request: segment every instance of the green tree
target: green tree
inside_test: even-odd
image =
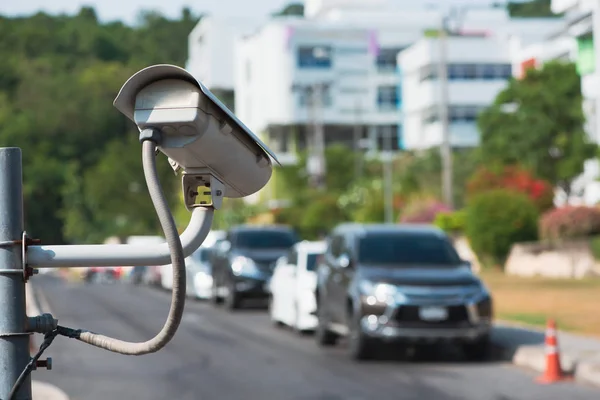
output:
[[[280,16],[304,16],[304,4],[300,3],[292,3],[285,5],[282,10],[271,14],[275,17]]]
[[[511,17],[527,17],[531,18],[552,17],[558,17],[561,15],[554,14],[551,9],[551,4],[552,0],[532,0],[527,2],[517,1],[509,1],[507,5],[508,10]]]
[[[487,164],[498,163],[502,165],[520,164],[532,171],[539,177],[559,186],[569,194],[571,181],[583,171],[583,162],[596,154],[596,146],[589,143],[583,128],[584,120],[580,82],[574,64],[556,61],[546,63],[542,69],[530,69],[522,80],[511,80],[506,89],[499,93],[493,104],[480,115],[478,123],[481,134],[481,159]]]
[[[78,14],[51,16],[41,12],[28,17],[0,17],[0,146],[17,146],[23,149],[25,220],[28,233],[47,242],[102,240],[106,235],[151,232],[157,230],[156,217],[147,193],[139,165],[141,156],[135,126],[112,107],[112,102],[121,86],[132,73],[151,64],[160,63],[184,65],[187,51],[187,36],[199,19],[187,9],[182,10],[180,18],[170,19],[155,12],[143,12],[138,26],[132,27],[119,22],[100,23],[93,8],[83,7]],[[165,178],[164,187],[170,193],[178,193],[179,180],[170,173]],[[129,183],[141,179],[142,194],[131,193]]]
[[[441,190],[441,183],[442,165],[439,149],[432,149],[419,153],[414,153],[408,152],[402,155],[396,164],[395,169],[397,171],[399,191],[403,198],[408,198],[414,195],[428,195],[440,199],[442,195]],[[454,203],[457,208],[463,207],[465,201],[465,187],[469,178],[476,169],[479,161],[476,151],[469,149],[458,149],[453,151],[453,185]]]

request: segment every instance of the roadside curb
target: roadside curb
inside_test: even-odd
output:
[[[32,379],[32,398],[35,400],[70,400],[67,394],[57,387],[51,384]],[[26,296],[26,314],[29,316],[36,316],[42,314],[37,296],[35,295],[36,291],[31,283],[25,284]],[[31,336],[31,345],[37,352],[37,347],[35,344],[34,336]]]
[[[501,359],[506,360],[517,366],[527,368],[542,374],[546,368],[546,353],[544,344],[519,344],[503,341],[501,335],[497,335],[493,340],[493,344],[498,355]],[[566,374],[573,376],[576,381],[584,382],[600,388],[600,352],[581,350],[569,350],[568,348],[560,351],[560,363],[563,370]],[[512,324],[508,323],[506,326],[519,327],[519,324]],[[559,334],[559,347],[560,345],[560,332]]]
[[[600,355],[596,355],[596,356],[583,360],[578,364],[577,369],[576,380],[590,384],[600,387]]]

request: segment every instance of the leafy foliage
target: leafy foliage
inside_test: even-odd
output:
[[[558,17],[561,15],[554,14],[551,9],[551,4],[552,0],[533,0],[527,2],[515,1],[511,2],[509,1],[507,5],[508,7],[509,15],[514,18],[515,17]]]
[[[600,209],[595,207],[575,206],[566,206],[548,211],[540,218],[539,225],[539,234],[542,239],[550,241],[588,237],[595,235],[600,234]]]
[[[441,185],[442,166],[440,152],[436,148],[419,153],[405,153],[402,158],[397,164],[399,191],[403,197],[409,197],[415,194],[429,195],[437,198],[442,198]],[[476,169],[480,162],[478,158],[478,154],[475,150],[467,149],[453,151],[453,182],[454,204],[457,207],[463,207],[465,199],[465,192],[466,182]]]
[[[537,240],[537,223],[539,212],[534,203],[525,195],[515,191],[503,189],[494,189],[474,196],[470,201],[467,209],[466,222],[466,233],[472,247],[479,257],[501,264],[509,252],[513,243]]]
[[[112,102],[121,86],[132,73],[149,65],[159,63],[185,64],[187,49],[187,36],[199,19],[185,8],[179,19],[172,20],[153,12],[142,12],[137,27],[130,27],[118,22],[103,24],[98,21],[94,9],[84,6],[78,14],[54,16],[40,13],[28,17],[0,18],[0,146],[17,146],[23,149],[24,195],[27,231],[48,243],[96,241],[116,233],[121,235],[154,233],[160,229],[141,174],[141,152],[135,126],[113,108]],[[171,204],[175,203],[179,185],[166,162],[159,161],[163,182]]]
[[[304,16],[304,4],[302,3],[291,3],[287,5],[280,11],[272,14],[272,16],[276,17],[279,16],[300,16],[300,17]]]
[[[526,195],[537,205],[539,210],[543,212],[553,206],[554,191],[551,185],[546,181],[539,179],[535,179],[529,171],[519,166],[509,166],[511,165],[497,168],[491,168],[484,166],[480,167],[467,183],[467,194],[471,196],[490,190],[506,188],[520,192]]]
[[[529,69],[523,80],[511,80],[506,89],[499,93],[493,104],[481,114],[478,122],[481,134],[481,157],[487,164],[496,163],[503,165],[519,164],[531,171],[534,175],[562,188],[569,194],[571,181],[583,171],[583,162],[596,154],[596,146],[589,143],[583,129],[584,119],[580,86],[580,79],[573,64],[560,61],[553,61],[545,64],[542,69]],[[517,104],[517,109],[514,113],[506,109],[506,104]]]
[[[466,220],[466,210],[458,210],[460,211],[448,212],[441,212],[437,213],[434,221],[434,225],[441,229],[450,234],[459,234],[463,232],[465,228]]]

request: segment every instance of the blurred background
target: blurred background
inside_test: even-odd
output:
[[[600,42],[593,37],[600,29],[600,15],[596,2],[580,0],[474,1],[339,0],[206,2],[56,2],[25,1],[0,3],[0,145],[23,148],[27,232],[44,243],[160,243],[161,231],[144,182],[136,127],[111,106],[121,85],[136,71],[151,64],[168,63],[187,68],[275,151],[281,162],[266,188],[244,200],[226,199],[222,210],[215,214],[213,245],[231,229],[245,223],[254,226],[286,225],[297,232],[299,240],[323,240],[339,223],[419,223],[435,225],[447,233],[460,255],[487,284],[495,298],[495,318],[538,328],[554,317],[562,330],[600,337],[599,291],[600,287],[600,169],[598,147],[600,136]],[[76,269],[61,272],[74,281],[105,282],[125,281],[171,287],[159,265],[137,270],[127,266],[110,270]],[[159,158],[163,185],[181,231],[190,218],[181,201],[180,184],[164,158]],[[211,298],[209,280],[202,287],[195,297]],[[198,254],[198,263],[209,265],[210,257]]]

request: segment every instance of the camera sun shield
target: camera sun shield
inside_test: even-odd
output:
[[[168,156],[173,169],[183,169],[184,176],[190,175],[209,181],[211,176],[223,184],[223,197],[244,197],[255,193],[265,186],[272,174],[272,160],[279,163],[274,153],[258,138],[225,106],[205,87],[184,69],[171,65],[156,65],[144,69],[133,75],[123,86],[114,102],[114,106],[135,123],[140,131],[147,128],[153,128],[162,132],[162,140],[158,147],[161,152]]]

